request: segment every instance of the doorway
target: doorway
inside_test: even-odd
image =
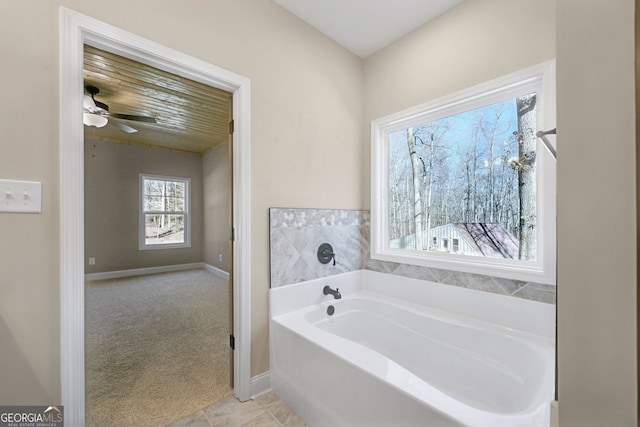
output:
[[[61,204],[61,363],[62,403],[65,407],[65,417],[71,425],[84,425],[85,386],[84,369],[84,236],[83,151],[84,131],[81,119],[83,88],[82,68],[83,64],[82,47],[87,44],[233,93],[233,113],[235,128],[232,149],[233,157],[233,219],[235,239],[232,252],[233,263],[233,333],[235,344],[233,377],[235,396],[242,401],[251,398],[250,356],[251,352],[250,285],[251,246],[250,231],[250,81],[246,78],[91,18],[62,7],[60,11],[61,45],[60,50],[60,182]]]
[[[85,413],[87,425],[165,425],[230,396],[233,385],[229,383],[232,352],[229,347],[232,322],[229,315],[230,283],[230,219],[231,193],[229,154],[232,94],[85,44],[84,51],[84,116],[85,310]]]

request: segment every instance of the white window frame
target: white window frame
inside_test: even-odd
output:
[[[140,173],[139,176],[139,250],[154,250],[165,249],[186,248],[191,247],[191,218],[190,207],[191,199],[190,195],[191,187],[191,182],[190,178],[167,176]],[[185,216],[184,233],[184,242],[178,243],[169,243],[147,244],[145,236],[145,215],[149,213],[144,210],[144,181],[148,179],[151,180],[158,180],[180,182],[185,183],[185,211],[177,213]]]
[[[389,247],[388,162],[388,137],[390,133],[423,123],[433,121],[492,104],[505,101],[532,92],[537,93],[537,129],[544,131],[555,127],[556,100],[555,95],[555,61],[552,60],[459,92],[371,121],[371,259],[473,273],[546,284],[556,284],[556,166],[554,158],[538,137],[537,144],[537,252],[535,261],[515,260],[393,248]]]

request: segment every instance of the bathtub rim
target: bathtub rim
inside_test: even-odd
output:
[[[269,314],[270,318],[310,306],[333,300],[331,296],[323,295],[322,288],[326,285],[340,289],[341,295],[346,296],[364,290],[389,297],[415,303],[438,310],[456,313],[463,312],[464,316],[502,326],[506,328],[539,336],[555,341],[556,307],[552,304],[439,283],[363,269],[269,289]],[[314,287],[318,287],[316,291],[310,292]]]

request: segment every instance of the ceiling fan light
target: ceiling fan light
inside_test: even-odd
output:
[[[84,112],[86,113],[83,113],[83,121],[84,125],[97,127],[99,128],[104,126],[108,123],[108,119],[105,117],[100,115],[88,113]]]

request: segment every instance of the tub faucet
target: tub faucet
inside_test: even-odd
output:
[[[329,286],[328,285],[323,288],[323,294],[325,295],[329,295],[329,294],[333,295],[334,299],[340,299],[341,297],[341,295],[338,288],[335,289],[337,290],[334,290]]]

